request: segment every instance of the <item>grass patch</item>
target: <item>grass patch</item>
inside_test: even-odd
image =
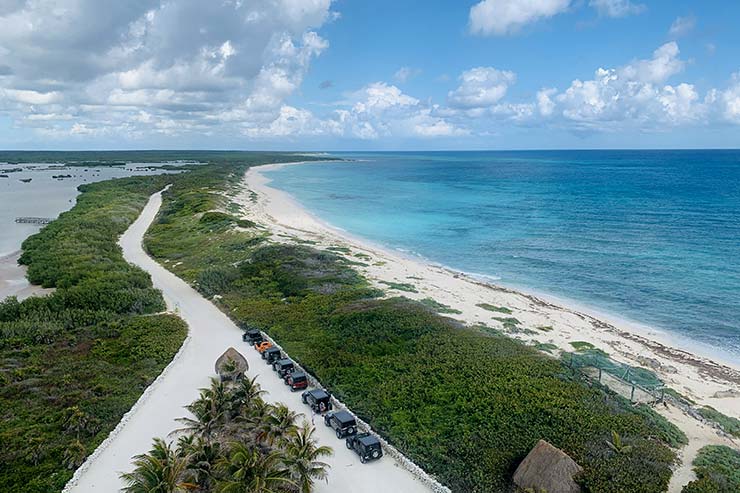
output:
[[[582,352],[586,351],[595,350],[596,349],[594,345],[588,342],[584,341],[573,341],[569,343],[577,352]]]
[[[379,281],[380,283],[388,286],[389,288],[401,291],[416,293],[418,292],[416,288],[413,284],[407,283],[401,283],[385,281]]]
[[[702,417],[717,424],[727,433],[735,437],[740,438],[740,420],[726,415],[709,406],[704,406],[697,409],[697,411]]]
[[[537,326],[536,329],[543,332],[550,332],[554,330],[555,329],[551,326]]]
[[[496,306],[491,304],[485,303],[482,303],[475,305],[483,309],[488,311],[493,312],[508,314],[512,314],[511,310],[505,307]]]
[[[447,305],[440,303],[435,300],[431,298],[425,298],[419,301],[420,303],[438,313],[449,314],[458,314],[462,313],[460,310],[454,309]]]
[[[514,331],[519,330],[519,326],[521,322],[517,319],[513,317],[493,317],[493,320],[500,322],[503,326],[505,330]]]
[[[342,246],[331,246],[326,248],[327,250],[339,253],[347,254],[351,254],[352,252],[350,248]]]
[[[543,351],[548,353],[552,353],[552,352],[557,350],[558,346],[554,344],[550,343],[538,343],[533,346],[538,350]]]

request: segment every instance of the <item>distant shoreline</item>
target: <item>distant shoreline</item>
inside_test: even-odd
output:
[[[553,324],[554,331],[535,336],[516,334],[517,338],[531,342],[551,342],[563,350],[572,351],[571,342],[587,341],[604,350],[616,359],[634,366],[650,367],[666,384],[698,402],[712,406],[735,417],[740,406],[740,364],[729,355],[705,354],[666,331],[660,332],[626,320],[618,320],[597,310],[530,290],[503,286],[478,279],[471,275],[378,245],[328,224],[307,210],[287,193],[269,186],[270,179],[264,176],[263,172],[303,163],[287,163],[249,168],[244,184],[258,195],[257,203],[241,201],[259,221],[276,233],[295,236],[325,245],[344,244],[393,267],[387,268],[370,266],[357,269],[387,292],[386,281],[403,282],[398,273],[413,273],[419,294],[402,292],[397,294],[417,298],[431,297],[463,313],[450,316],[470,324],[488,322],[492,315],[478,308],[476,302],[496,298],[499,304],[512,307],[513,315],[529,326],[536,326],[544,320]],[[714,393],[730,390],[738,391],[738,398],[716,398]]]

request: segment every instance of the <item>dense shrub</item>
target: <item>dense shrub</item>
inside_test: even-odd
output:
[[[698,479],[684,486],[683,493],[735,493],[740,491],[740,451],[724,446],[704,446],[699,452],[693,464]]]

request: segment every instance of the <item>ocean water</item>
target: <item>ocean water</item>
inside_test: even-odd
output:
[[[19,250],[24,239],[37,232],[41,227],[34,224],[15,223],[15,218],[27,216],[34,217],[55,218],[62,212],[72,207],[78,194],[77,187],[81,184],[134,175],[161,174],[162,169],[155,169],[167,163],[130,163],[125,166],[89,167],[61,167],[57,165],[40,163],[15,165],[0,163],[0,174],[8,177],[0,177],[0,258]],[[52,177],[71,174],[71,178],[56,179]],[[32,179],[29,183],[22,182],[23,179]],[[19,168],[23,170],[14,171]]]
[[[355,153],[340,155],[357,161],[338,163],[317,163],[285,167],[266,173],[274,186],[289,193],[320,218],[355,235],[466,272],[483,276],[500,284],[554,296],[674,335],[686,345],[712,349],[735,362],[740,362],[740,151],[530,151],[510,152]]]

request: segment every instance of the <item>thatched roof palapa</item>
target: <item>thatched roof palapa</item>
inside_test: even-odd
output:
[[[246,358],[231,346],[216,360],[215,367],[215,371],[223,379],[240,379],[248,369],[248,364]],[[233,362],[233,369],[226,367],[230,362]]]
[[[549,493],[578,493],[582,490],[574,480],[574,476],[584,470],[577,463],[561,450],[541,439],[520,464],[514,475],[514,484],[523,489],[531,489],[535,491],[545,491]]]

